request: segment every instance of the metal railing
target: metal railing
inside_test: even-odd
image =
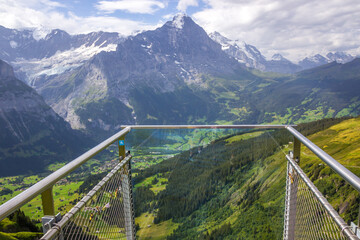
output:
[[[287,172],[284,224],[284,239],[321,239],[325,240],[346,239],[358,239],[348,226],[322,194],[311,181],[295,161],[292,153],[286,156],[288,161]]]
[[[131,168],[130,166],[131,154],[123,160],[105,177],[84,197],[53,227],[41,238],[42,240],[57,239],[135,239],[135,233],[134,224],[132,224],[134,218],[131,203],[132,203],[131,184]]]
[[[114,135],[55,172],[12,199],[0,206],[0,221],[40,194],[42,195],[44,215],[55,215],[52,193],[52,188],[55,183],[66,176],[80,166],[113,143],[119,140],[119,152],[122,162],[110,173],[111,175],[98,186],[67,214],[61,221],[44,236],[44,239],[51,239],[56,235],[61,239],[62,234],[66,234],[63,227],[70,225],[72,229],[80,229],[82,231],[89,231],[97,238],[102,236],[99,229],[79,224],[73,218],[77,213],[83,221],[91,216],[91,212],[89,211],[90,216],[85,217],[78,212],[84,212],[75,209],[83,209],[86,207],[94,208],[87,205],[94,202],[93,196],[102,189],[106,189],[106,182],[116,178],[118,171],[123,171],[120,165],[126,163],[130,163],[130,158],[125,158],[125,152],[124,139],[126,134],[132,129],[287,129],[294,137],[294,147],[292,157],[286,157],[289,163],[287,181],[286,201],[284,227],[284,239],[294,239],[303,238],[298,233],[298,229],[307,229],[303,226],[315,227],[301,218],[303,216],[315,217],[299,211],[296,204],[300,204],[299,199],[303,203],[310,199],[307,204],[312,208],[315,208],[322,213],[315,216],[319,224],[325,219],[324,226],[320,229],[318,224],[317,231],[321,232],[320,236],[314,235],[317,239],[337,239],[330,237],[337,236],[341,239],[345,237],[349,239],[358,239],[352,232],[344,221],[331,206],[306,176],[295,162],[300,162],[300,149],[302,143],[358,191],[360,191],[360,178],[355,175],[297,131],[290,125],[141,125],[133,125],[131,126],[122,126],[123,130]],[[135,234],[133,213],[125,211],[126,207],[124,207],[122,219],[126,222],[131,223],[127,229],[125,222],[125,225],[118,224],[118,232],[124,231],[128,239],[135,239]],[[124,197],[120,200],[126,203],[127,209],[132,211],[132,202]],[[98,205],[104,204],[108,199],[99,199]],[[129,199],[131,199],[131,183],[128,182],[129,189],[128,194],[130,194]],[[332,229],[330,233],[325,231],[323,227]],[[107,192],[114,191],[108,188]],[[307,189],[304,194],[303,188]],[[120,229],[120,225],[125,229]],[[129,174],[126,177],[131,178]],[[122,189],[126,189],[123,185]]]
[[[46,202],[49,201],[53,202],[52,193],[52,188],[54,184],[65,177],[70,173],[89,160],[94,156],[106,148],[119,139],[123,137],[130,131],[130,127],[127,127],[119,132],[96,146],[61,168],[32,186],[26,190],[10,200],[0,206],[0,221],[2,220],[40,194],[42,194],[43,200],[43,205],[48,205],[52,205],[52,209],[50,209],[46,206],[43,207],[44,211],[44,215],[55,215],[52,203]],[[47,196],[51,194],[51,197]]]
[[[288,125],[287,129],[292,135],[302,143],[315,154],[331,168],[358,191],[360,192],[360,178],[356,176],[356,175],[346,168],[333,158],[317,146],[304,136],[292,127]]]

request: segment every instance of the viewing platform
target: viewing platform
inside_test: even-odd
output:
[[[229,173],[246,165],[236,162],[236,147],[229,153],[218,147],[222,145],[232,146],[233,142],[245,141],[263,134],[267,137],[266,146],[255,146],[261,142],[252,143],[252,149],[267,149],[280,152],[272,161],[278,161],[284,171],[275,167],[270,171],[278,171],[287,180],[283,189],[282,208],[277,210],[283,219],[282,236],[283,240],[302,239],[360,239],[356,224],[349,226],[329,202],[330,196],[324,195],[307,175],[301,158],[304,147],[313,153],[319,164],[328,166],[353,189],[360,192],[360,178],[316,145],[297,130],[295,125],[130,125],[122,126],[122,130],[81,155],[0,206],[0,220],[4,219],[33,200],[41,196],[41,203],[38,207],[42,209],[42,226],[44,234],[41,239],[138,239],[151,237],[151,230],[161,219],[163,227],[170,230],[174,228],[171,214],[159,211],[161,201],[168,203],[168,199],[163,201],[161,192],[168,188],[171,180],[176,177],[172,171],[181,165],[192,164],[195,173],[195,169],[226,165]],[[69,178],[74,173],[90,174],[84,171],[87,162],[100,153],[108,154],[107,159],[116,159],[109,169],[101,171],[100,178],[90,184],[87,192],[80,193],[73,203],[67,205],[65,214],[58,210],[54,199],[59,197],[54,192],[54,188],[59,182]],[[147,211],[136,212],[136,189],[142,184],[133,180],[153,162],[153,166],[167,160],[169,164],[163,166],[164,170],[153,173],[152,177],[144,176],[142,178],[153,182],[152,189],[157,200],[149,202]],[[245,178],[244,195],[257,185]],[[236,196],[241,194],[235,191],[232,195],[234,207],[241,204],[253,204],[250,202],[238,201]],[[262,188],[267,188],[276,181],[265,179]],[[252,154],[251,165],[267,158],[260,159]],[[173,197],[174,201],[180,201],[188,196]],[[138,224],[139,215],[146,220]],[[178,213],[174,211],[174,217],[183,216]],[[201,183],[193,182],[191,188]],[[258,170],[266,172],[267,167]],[[279,140],[276,136],[281,136],[284,140]],[[229,218],[229,223],[237,222]],[[263,176],[271,176],[265,172]],[[283,144],[287,139],[291,140]],[[216,173],[221,174],[219,169]]]

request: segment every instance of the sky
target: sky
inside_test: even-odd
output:
[[[344,51],[354,55],[360,55],[360,0],[177,0],[61,0],[0,0],[0,25],[9,28],[21,29],[25,28],[62,29],[71,34],[86,33],[93,31],[105,31],[118,32],[124,35],[134,34],[139,31],[155,29],[171,19],[177,13],[181,12],[185,13],[208,32],[218,31],[223,35],[233,40],[240,40],[255,46],[268,58],[277,52],[295,62],[312,55],[319,53],[324,55],[328,52]]]

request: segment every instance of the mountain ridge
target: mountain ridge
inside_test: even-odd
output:
[[[235,124],[248,123],[293,123],[312,120],[316,118],[359,114],[358,99],[352,88],[347,88],[345,82],[350,83],[354,86],[358,85],[358,73],[356,69],[346,67],[357,62],[344,64],[345,68],[340,68],[335,65],[324,66],[342,71],[352,71],[353,79],[347,78],[343,80],[339,74],[331,76],[317,68],[290,75],[264,73],[248,68],[240,61],[224,51],[232,48],[232,42],[219,34],[215,36],[224,43],[218,43],[208,36],[204,30],[186,15],[179,15],[153,31],[146,31],[130,37],[116,45],[116,50],[95,53],[78,65],[73,65],[67,68],[60,64],[61,71],[52,75],[41,74],[31,83],[60,116],[67,120],[73,128],[92,132],[93,136],[109,135],[120,129],[121,124],[162,124],[231,123]],[[235,41],[238,50],[244,48],[248,51],[241,54],[249,59],[253,53],[262,61],[266,60],[256,48],[243,42]],[[273,59],[265,63],[273,68],[288,65],[287,70],[295,66],[281,55],[274,55]],[[56,33],[52,34],[63,36],[61,32]],[[49,70],[54,71],[52,65]],[[328,57],[335,58],[334,54]]]
[[[25,81],[31,86],[35,86],[37,82],[76,68],[95,55],[103,51],[115,51],[117,44],[127,39],[118,33],[104,32],[101,31],[84,34],[71,35],[60,29],[50,29],[20,30],[10,29],[0,26],[0,58],[9,62],[14,66],[17,77]],[[222,45],[223,50],[243,64],[248,67],[255,68],[262,71],[286,73],[294,73],[306,69],[311,68],[334,61],[341,63],[345,63],[351,61],[354,57],[348,54],[341,52],[329,53],[324,57],[319,54],[304,59],[297,64],[285,59],[282,61],[267,60],[256,47],[248,44],[242,41],[228,39],[217,32],[213,32],[208,35]],[[179,17],[189,17],[181,13]],[[322,60],[317,59],[319,55]]]
[[[51,107],[47,105],[41,96],[33,89],[15,77],[13,71],[12,67],[0,59],[0,129],[1,133],[0,140],[0,175],[7,175],[43,171],[48,164],[66,159],[70,159],[85,149],[91,141],[85,138],[81,133],[71,129],[70,125],[54,112]]]
[[[200,101],[202,106],[209,105],[205,102],[213,102],[204,95],[207,100],[198,98],[193,91],[201,91],[208,88],[206,82],[203,78],[204,75],[220,76],[238,79],[247,78],[257,78],[236,61],[221,50],[221,46],[210,39],[204,30],[192,21],[190,17],[183,16],[181,21],[183,24],[181,28],[174,24],[178,20],[175,18],[156,30],[144,32],[129,38],[117,45],[117,50],[113,52],[103,52],[95,56],[78,69],[55,78],[37,89],[60,115],[69,120],[68,113],[75,112],[77,108],[83,108],[89,102],[104,99],[116,99],[121,102],[124,109],[130,109],[144,103],[141,99],[146,98],[144,91],[152,92],[155,100],[155,95],[162,95],[166,98],[174,98],[166,95],[169,93],[178,91]],[[132,120],[128,113],[125,117],[131,123],[143,121],[147,118],[146,114],[142,119],[135,115],[139,112],[137,108]],[[87,96],[80,105],[76,98],[82,95]],[[58,85],[64,89],[69,89],[68,93],[56,90]],[[169,108],[176,108],[182,104],[175,104]],[[150,114],[148,120],[158,117]],[[79,118],[75,126],[81,126]],[[64,83],[63,79],[72,79]],[[181,98],[180,94],[174,94]],[[180,114],[179,110],[174,110]],[[106,118],[101,120],[106,122]]]
[[[235,40],[231,40],[223,36],[218,32],[214,32],[209,34],[212,39],[222,45],[223,50],[228,54],[247,66],[253,68],[263,71],[268,72],[275,72],[279,73],[292,74],[304,70],[316,67],[335,61],[343,64],[352,61],[355,57],[349,54],[342,52],[329,52],[325,57],[319,54],[312,56],[307,57],[297,63],[297,64],[285,58],[278,53],[274,54],[270,60],[267,60],[256,47],[248,44],[243,41]]]
[[[316,68],[306,76],[305,71],[292,75],[274,75],[257,72],[247,68],[232,57],[222,51],[224,46],[213,41],[202,28],[185,15],[180,20],[175,18],[153,31],[146,31],[127,39],[118,45],[116,51],[99,53],[78,68],[55,77],[37,88],[51,106],[75,128],[110,131],[117,131],[121,124],[117,121],[108,117],[94,107],[101,109],[113,109],[112,114],[122,116],[122,124],[157,124],[218,123],[225,122],[230,123],[291,123],[312,120],[317,117],[332,117],[358,113],[358,101],[352,89],[341,87],[341,75],[331,79],[332,88],[326,88],[326,82],[320,79],[312,80],[312,74],[324,77],[326,73]],[[349,68],[353,72],[355,79],[344,79],[354,85],[358,86],[357,69]],[[269,63],[289,62],[280,55],[276,55]],[[356,61],[338,66],[358,65]],[[337,65],[329,64],[328,68],[338,68]],[[342,95],[336,93],[339,89],[343,89]],[[330,98],[331,94],[337,97]]]

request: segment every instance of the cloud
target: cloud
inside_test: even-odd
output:
[[[189,6],[198,6],[198,1],[196,0],[179,0],[177,7],[178,10],[183,12],[187,12],[186,11]]]
[[[98,10],[103,11],[107,13],[112,13],[118,10],[124,11],[132,13],[151,14],[152,14],[158,10],[161,9],[165,8],[166,5],[162,2],[153,0],[121,0],[119,1],[102,1],[98,2],[95,6]]]
[[[360,43],[360,5],[358,0],[330,0],[326,1],[296,0],[287,1],[279,0],[254,0],[250,1],[240,0],[225,0],[221,1],[213,0],[206,0],[207,8],[199,11],[193,15],[194,19],[209,32],[216,30],[228,37],[232,39],[239,39],[255,46],[268,56],[278,52],[291,59],[296,61],[306,56],[316,53],[325,53],[329,51],[346,51],[359,54],[358,47]]]
[[[280,53],[291,60],[296,61],[310,55],[318,53],[325,54],[329,51],[345,51],[353,54],[360,55],[360,0],[330,0],[324,1],[302,0],[221,0],[180,0],[174,3],[168,0],[123,0],[109,1],[103,0],[92,6],[94,15],[86,16],[80,16],[73,12],[69,1],[49,0],[18,0],[14,1],[0,0],[0,25],[10,28],[31,28],[42,26],[49,28],[60,28],[72,34],[83,33],[94,31],[114,31],[126,35],[132,34],[136,30],[147,30],[157,28],[163,21],[173,18],[168,14],[179,10],[185,12],[189,6],[198,6],[198,11],[192,15],[193,19],[208,32],[217,31],[229,38],[242,40],[257,47],[262,53],[268,57],[275,53]],[[137,18],[127,19],[106,14],[118,11],[145,14],[156,14]],[[159,21],[155,26],[137,19],[149,19],[150,17]]]
[[[81,17],[70,11],[66,11],[66,6],[65,6],[54,1],[44,0],[20,0],[14,1],[0,0],[0,20],[0,25],[10,28],[20,29],[25,28],[35,28],[41,26],[54,29],[57,28],[62,29],[72,34],[86,33],[93,31],[105,31],[118,32],[124,35],[129,35],[138,30],[154,29],[157,25],[152,26],[143,22],[107,16],[97,16]],[[61,11],[58,10],[62,7]]]

